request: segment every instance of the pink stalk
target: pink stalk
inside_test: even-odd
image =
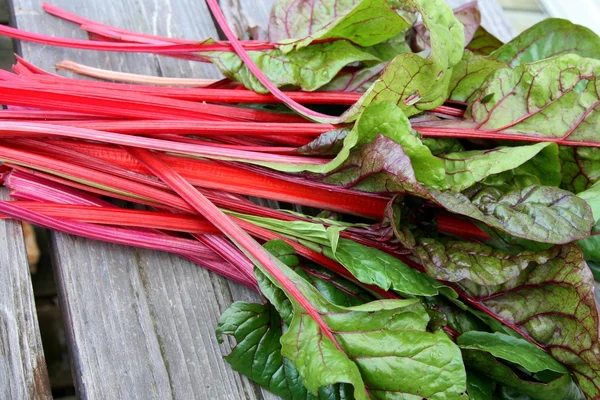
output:
[[[87,50],[124,52],[135,52],[167,55],[219,51],[228,52],[232,52],[232,45],[218,42],[203,44],[151,44],[122,42],[100,41],[94,41],[56,37],[34,33],[0,25],[0,35],[36,43],[67,48],[73,48]],[[277,48],[274,44],[266,43],[250,43],[242,47],[251,51],[270,50]]]
[[[11,195],[16,194],[18,198],[24,198],[43,202],[52,201],[60,204],[77,205],[81,207],[93,207],[87,212],[88,218],[85,222],[94,222],[90,217],[99,212],[104,212],[103,224],[112,224],[120,225],[127,222],[123,216],[130,214],[144,214],[148,211],[125,210],[117,209],[111,204],[91,196],[87,193],[72,189],[66,186],[48,181],[35,176],[17,171],[13,171],[6,180],[5,185],[11,188]],[[236,249],[232,245],[210,235],[212,229],[204,227],[204,232],[209,234],[204,236],[201,241],[225,260],[232,264],[227,268],[210,260],[205,260],[202,254],[176,253],[181,256],[196,264],[203,266],[246,286],[256,287],[256,282],[253,273],[253,266],[248,266],[248,262],[238,255],[235,255]],[[168,239],[173,237],[160,232],[144,229],[149,225],[145,223],[142,230],[138,230],[134,232],[149,233],[153,232]],[[181,221],[175,214],[168,214],[162,217],[162,221]],[[42,205],[34,205],[28,209],[36,210]],[[158,226],[157,229],[168,229],[169,225],[165,227]],[[121,218],[113,218],[116,211]],[[133,223],[129,226],[139,226],[139,220],[137,224]],[[141,217],[140,220],[148,221]],[[78,216],[82,216],[81,212]]]
[[[174,86],[197,87],[202,87],[214,84],[217,80],[209,79],[175,78],[150,76],[101,69],[79,64],[69,60],[65,60],[56,65],[57,69],[67,70],[81,75],[122,82],[140,84]]]
[[[0,137],[39,136],[49,136],[66,137],[103,142],[126,146],[139,147],[154,150],[192,155],[210,158],[218,158],[240,160],[251,162],[265,162],[310,165],[316,165],[328,163],[328,159],[271,154],[265,154],[248,151],[231,149],[224,149],[207,146],[173,142],[164,140],[133,136],[92,130],[82,128],[68,127],[58,125],[24,122],[0,121]]]
[[[171,134],[205,136],[235,135],[264,136],[274,135],[274,132],[281,132],[285,136],[290,135],[307,136],[311,138],[331,130],[337,129],[334,125],[309,123],[264,123],[210,121],[199,123],[193,120],[117,120],[109,121],[87,120],[60,121],[60,125],[134,135]],[[24,113],[18,114],[8,112],[10,117],[24,115]],[[0,118],[6,112],[0,111]]]
[[[300,104],[292,99],[280,90],[271,82],[250,57],[234,33],[229,26],[221,10],[217,0],[206,0],[207,3],[216,21],[229,41],[235,52],[245,65],[252,73],[269,91],[273,95],[285,104],[292,109],[310,117],[318,119],[323,118],[330,118],[330,116],[316,112]]]
[[[254,240],[229,217],[220,210],[204,196],[168,166],[155,157],[147,150],[131,148],[129,151],[160,179],[168,185],[199,213],[207,219],[235,243],[237,247],[264,269],[307,313],[317,324],[325,336],[329,338],[339,351],[343,351],[336,338],[319,313],[289,277],[277,265],[273,256]]]
[[[146,232],[128,230],[123,228],[98,226],[84,223],[66,221],[45,216],[18,206],[18,203],[2,201],[0,205],[0,213],[7,216],[51,229],[92,239],[149,249],[159,250],[183,255],[204,257],[208,261],[221,261],[211,250],[196,241]]]
[[[0,93],[3,103],[10,105],[52,109],[64,111],[72,111],[96,114],[152,119],[226,120],[276,122],[304,122],[301,117],[280,113],[257,110],[235,106],[193,102],[162,97],[143,93],[118,91],[120,90],[64,85],[60,86],[43,84],[32,81],[20,82],[5,82],[0,82]]]
[[[413,125],[414,129],[421,133],[423,137],[440,137],[444,138],[471,139],[506,140],[530,142],[538,143],[541,142],[553,142],[559,145],[567,146],[600,147],[600,142],[570,140],[558,137],[533,136],[519,134],[502,133],[495,131],[465,128],[456,128],[432,127],[425,125]]]

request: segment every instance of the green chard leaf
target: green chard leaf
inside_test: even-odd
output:
[[[474,96],[490,74],[500,68],[506,67],[505,63],[476,54],[466,49],[461,60],[453,69],[449,86],[449,99],[454,101],[467,102]]]
[[[309,91],[313,91],[327,84],[346,66],[357,62],[378,61],[377,57],[356,46],[344,41],[335,41],[335,42],[316,44],[286,53],[281,50],[249,51],[248,54],[270,81],[278,87],[290,86]],[[269,92],[247,68],[236,54],[232,52],[207,52],[202,55],[213,63],[226,77],[241,82],[246,88],[261,93]]]
[[[547,383],[525,379],[523,379],[518,375],[507,365],[497,360],[489,353],[475,350],[463,350],[463,357],[467,365],[472,369],[476,369],[478,373],[485,376],[489,382],[490,378],[495,381],[504,385],[508,388],[510,393],[518,393],[520,397],[509,397],[507,398],[516,399],[551,400],[583,400],[584,396],[568,374],[563,375],[554,380]],[[500,398],[506,399],[507,397],[501,397]],[[499,398],[495,396],[492,398]]]
[[[389,2],[385,0],[327,0],[316,2],[285,0],[280,0],[273,6],[269,24],[269,36],[271,42],[278,42],[285,45],[289,48],[306,46],[316,40],[335,39],[346,39],[353,43],[366,47],[380,43],[393,37],[410,27],[412,23],[405,13],[397,11],[394,7],[394,2]]]
[[[576,54],[583,57],[600,59],[600,38],[594,32],[587,28],[562,19],[551,18],[544,20],[523,32],[515,38],[490,54],[490,58],[495,59],[514,67],[522,63],[529,63],[564,54]]]
[[[599,263],[600,261],[600,219],[595,225],[591,232],[596,234],[592,235],[586,239],[580,240],[576,243],[579,248],[583,251],[585,259],[588,261]]]
[[[544,263],[531,265],[518,276],[500,285],[479,285],[466,281],[458,282],[457,287],[472,299],[472,303],[492,314],[506,325],[528,336],[542,346],[551,356],[569,369],[588,398],[594,398],[600,395],[600,360],[599,317],[594,298],[593,277],[583,258],[581,251],[575,245],[567,245],[562,247],[558,255]],[[487,373],[486,367],[481,367],[480,371]]]
[[[600,71],[600,61],[571,54],[567,54],[528,64],[522,64],[515,68],[501,68],[492,73],[478,92],[476,97],[469,106],[465,115],[465,121],[429,122],[427,126],[443,129],[464,130],[471,132],[475,130],[480,134],[491,133],[491,134],[518,135],[566,141],[573,143],[581,142],[585,146],[594,146],[600,143],[596,128],[598,118],[597,105],[599,100],[597,88],[599,84],[597,78]]]
[[[408,117],[426,110],[434,108],[443,103],[446,97],[452,67],[459,62],[462,56],[464,41],[464,30],[461,23],[457,20],[452,11],[444,2],[433,0],[407,0],[422,14],[424,27],[430,31],[431,54],[427,59],[413,53],[402,54],[393,59],[387,66],[381,75],[365,93],[358,102],[339,118],[338,122],[355,120],[362,110],[370,104],[386,101],[390,101],[398,105]]]
[[[480,26],[475,33],[473,38],[466,48],[475,54],[482,55],[488,55],[502,46],[503,42],[498,39],[482,27]]]
[[[483,377],[477,373],[467,368],[467,390],[470,400],[494,400],[495,382],[489,379]]]
[[[332,248],[331,241],[326,236],[326,229],[320,224],[307,222],[297,223],[284,222],[275,219],[239,214],[234,215],[254,224],[299,240],[301,244],[321,253],[327,257],[340,263],[362,283],[375,285],[386,290],[392,289],[402,294],[414,296],[434,296],[444,289],[448,290],[446,286],[436,281],[425,274],[412,268],[397,258],[380,250],[360,244],[351,240],[341,238],[337,239],[337,247],[335,253]]]
[[[286,334],[281,338],[283,355],[292,361],[300,373],[307,388],[313,392],[322,386],[339,382],[350,382],[355,388],[354,396],[358,399],[367,399],[367,392],[371,398],[392,398],[399,395],[420,397],[430,399],[461,399],[465,390],[465,375],[460,354],[456,345],[442,332],[430,333],[425,330],[430,319],[424,307],[415,300],[377,301],[360,306],[346,308],[328,304],[312,295],[310,300],[319,307],[321,317],[334,334],[342,350],[335,351],[307,314],[297,311]],[[378,346],[382,342],[386,343],[386,347]],[[356,373],[350,374],[355,367]],[[430,376],[437,376],[431,381]],[[403,379],[396,378],[403,375]]]
[[[562,244],[587,237],[593,224],[591,210],[586,202],[569,192],[552,187],[534,185],[529,187],[516,189],[506,192],[491,187],[459,193],[431,190],[433,199],[448,210],[452,212],[470,217],[482,222],[491,227],[498,229],[516,237],[544,243]]]
[[[458,337],[457,342],[461,349],[477,350],[487,352],[498,358],[509,361],[514,364],[518,364],[530,372],[535,373],[548,370],[564,374],[568,374],[569,370],[553,358],[545,351],[528,341],[498,332],[494,333],[471,331],[465,333]]]
[[[590,206],[593,213],[593,218],[596,222],[600,221],[600,182],[596,182],[593,186],[586,190],[577,194],[577,196],[587,202],[588,205]]]
[[[270,290],[279,310],[290,310],[282,313],[283,318],[278,314],[274,306],[267,304],[256,304],[241,302],[236,302],[222,314],[216,335],[221,342],[224,335],[234,336],[237,344],[225,358],[232,368],[284,399],[297,400],[301,399],[312,400],[338,400],[352,397],[353,388],[349,385],[343,384],[332,385],[320,388],[316,397],[306,389],[298,372],[292,363],[281,355],[281,337],[292,318],[291,304],[280,291]],[[335,304],[346,306],[351,306],[363,304],[374,299],[367,292],[351,283],[342,279],[319,267],[300,267],[298,259],[292,247],[279,239],[265,244],[265,248],[307,280],[328,300]]]
[[[426,170],[416,177],[413,158],[420,157],[422,166],[435,164],[429,161],[433,157],[428,149],[424,152],[417,138],[411,139],[412,147],[417,150],[411,158],[399,142],[377,134],[374,140],[356,148],[344,162],[327,174],[310,177],[321,182],[374,193],[398,193],[402,192],[433,201],[452,212],[473,218],[495,228],[520,238],[546,243],[562,244],[587,237],[593,224],[591,211],[586,201],[569,192],[553,187],[534,185],[524,187],[508,188],[487,187],[480,185],[471,188],[463,193],[435,188],[432,170]],[[543,145],[535,149],[550,159],[556,156],[556,147]],[[536,164],[526,165],[536,158],[520,165],[524,172],[533,171]],[[421,180],[426,181],[430,186],[422,184]],[[373,133],[384,129],[372,129]]]
[[[426,332],[430,317],[418,299],[375,301],[354,307],[344,307],[333,304],[304,279],[283,263],[278,261],[279,270],[294,286],[299,293],[292,294],[280,288],[270,276],[257,271],[257,278],[262,292],[271,302],[280,303],[286,296],[294,312],[285,333],[280,338],[282,356],[293,364],[302,379],[304,386],[315,396],[322,387],[339,384],[352,386],[354,398],[358,400],[399,398],[397,396],[443,400],[465,399],[466,376],[459,348],[441,331],[434,333]],[[227,332],[235,332],[246,315],[231,322],[226,319]],[[249,341],[239,352],[250,351],[257,346]],[[273,304],[279,309],[285,309],[281,305]],[[436,375],[435,381],[429,378]]]
[[[437,280],[452,282],[460,282],[464,280],[480,285],[497,285],[502,284],[518,276],[533,263],[541,264],[546,262],[557,255],[558,249],[554,248],[540,253],[527,251],[516,254],[509,254],[478,243],[463,241],[451,241],[444,243],[431,239],[420,239],[416,248],[416,253],[428,274]]]
[[[577,193],[584,191],[600,180],[600,148],[586,147],[576,147],[560,146],[560,155],[562,179],[561,188]]]
[[[446,173],[446,187],[454,191],[462,191],[481,181],[489,176],[512,170],[519,167],[532,159],[547,147],[557,145],[550,143],[539,143],[531,145],[514,147],[501,147],[485,150],[481,150],[463,151],[455,153],[446,154],[440,158],[444,161]]]
[[[476,2],[470,2],[454,9],[453,10],[454,15],[464,28],[464,46],[466,47],[470,43],[479,27],[481,22],[481,15]],[[426,28],[423,23],[418,23],[413,26],[413,33],[415,37],[415,42],[419,49],[430,49],[430,33]]]

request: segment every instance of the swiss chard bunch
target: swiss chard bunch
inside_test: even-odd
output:
[[[20,38],[79,48],[149,52],[214,63],[228,79],[214,82],[121,75],[63,62],[65,68],[103,78],[144,83],[208,87],[179,88],[82,81],[49,74],[23,60],[1,77],[0,94],[10,109],[0,112],[0,176],[18,202],[0,202],[0,213],[55,229],[97,239],[172,252],[263,293],[263,304],[235,303],[222,315],[217,337],[232,336],[238,343],[226,358],[233,368],[285,399],[600,399],[600,318],[594,296],[594,273],[600,275],[600,143],[597,120],[600,38],[587,29],[556,18],[541,22],[505,45],[482,28],[475,3],[453,10],[436,0],[276,1],[269,24],[269,40],[238,40],[226,23],[215,0],[207,1],[229,41],[193,42],[136,33],[90,21],[46,4],[46,11],[80,25],[94,41],[56,39],[0,27],[0,32]],[[100,196],[148,206],[155,210],[142,211],[115,207]],[[241,195],[284,202],[281,211],[252,203]]]

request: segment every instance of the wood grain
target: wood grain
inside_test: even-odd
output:
[[[28,262],[23,239],[23,234],[20,223],[9,220],[0,220],[0,399],[12,400],[33,399],[52,399],[45,360],[42,347]],[[6,189],[0,189],[0,200],[8,199]]]

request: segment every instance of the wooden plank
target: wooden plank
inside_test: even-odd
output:
[[[573,0],[569,1],[559,0],[539,0],[546,12],[550,17],[567,19],[574,23],[585,26],[597,33],[600,34],[600,28],[597,21],[600,19],[600,3],[596,0]]]
[[[20,223],[8,220],[0,220],[0,398],[8,400],[37,399],[52,399],[38,324],[28,262]],[[6,189],[0,189],[0,200],[8,199]]]
[[[261,399],[269,397],[243,377],[231,370],[222,358],[222,351],[227,351],[227,346],[219,347],[214,332],[220,314],[236,299],[257,296],[175,256],[105,244],[61,234],[52,234],[52,242],[59,293],[73,362],[76,387],[80,398],[176,399]],[[134,0],[123,3],[119,0],[106,0],[102,2],[75,2],[63,0],[52,3],[83,16],[129,29],[157,34],[198,39],[217,35],[203,0],[195,2]],[[93,66],[137,73],[176,76],[218,77],[216,70],[208,65],[146,55],[123,55],[52,48],[35,44],[21,43],[21,52],[26,58],[42,68],[51,69],[54,64],[67,58]],[[14,0],[13,5],[16,23],[19,28],[60,36],[84,38],[84,34],[73,26],[40,12],[42,0]]]

